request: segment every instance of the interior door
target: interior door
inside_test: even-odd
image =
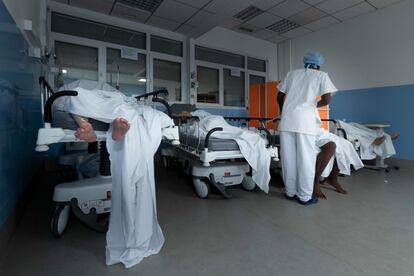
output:
[[[249,75],[249,117],[266,117],[266,80],[264,76]],[[259,127],[259,121],[251,121],[249,126],[255,127]]]

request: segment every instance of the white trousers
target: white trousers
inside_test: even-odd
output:
[[[288,132],[282,131],[280,134],[280,147],[281,159],[283,178],[287,195],[291,197],[295,195],[298,196],[301,201],[307,201],[312,198],[317,153],[316,144],[316,136],[292,132]]]

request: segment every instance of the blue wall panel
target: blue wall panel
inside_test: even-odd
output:
[[[28,48],[24,39],[4,5],[0,0],[0,23],[4,27],[0,31],[0,229],[13,211],[40,163],[34,149],[36,138],[37,130],[41,124],[40,99],[39,86],[37,82],[41,67],[38,61],[27,56]]]
[[[404,159],[414,160],[414,144],[413,140],[414,134],[414,85],[406,85],[402,86],[396,86],[376,88],[345,91],[340,92],[335,95],[330,106],[330,117],[334,119],[347,119],[345,120],[361,123],[381,123],[390,124],[391,128],[387,129],[387,132],[398,132],[402,135],[399,140],[395,141],[395,145],[397,153],[396,157]]]

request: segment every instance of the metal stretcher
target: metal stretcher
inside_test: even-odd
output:
[[[74,164],[76,170],[79,166],[81,162],[86,162],[98,153],[99,157],[99,172],[97,177],[85,178],[78,172],[79,179],[76,181],[58,184],[54,189],[53,198],[54,209],[50,225],[52,233],[55,237],[61,236],[67,227],[70,211],[82,222],[87,226],[92,229],[99,232],[106,232],[108,225],[108,216],[101,216],[110,212],[111,208],[111,202],[112,180],[111,176],[109,155],[106,149],[106,133],[109,128],[109,124],[90,119],[90,122],[94,128],[97,138],[97,143],[93,143],[95,150],[92,155],[84,152],[81,155],[77,154],[61,155],[58,163],[65,164]],[[44,126],[38,130],[38,134],[35,151],[42,152],[49,150],[49,144],[72,142],[85,142],[74,137],[75,130],[78,126],[69,113],[63,112],[52,112],[52,106],[54,101],[59,98],[66,96],[75,97],[78,93],[75,91],[64,91],[54,92],[44,77],[39,77],[39,83],[41,86],[41,97],[42,111]],[[171,144],[179,144],[178,127],[174,126],[162,129],[163,139],[169,140]],[[152,97],[153,102],[158,102],[166,106],[167,112],[169,109],[168,103],[156,97],[158,94],[169,93],[165,91],[158,91],[147,94],[140,95],[138,99]]]
[[[199,117],[187,117],[173,116],[180,130],[180,144],[175,146],[170,145],[162,148],[161,153],[164,165],[167,169],[174,162],[178,163],[182,165],[185,173],[191,176],[195,191],[197,196],[204,199],[208,197],[210,193],[210,184],[214,187],[226,198],[233,197],[227,192],[226,187],[237,185],[241,184],[244,189],[248,191],[254,190],[256,186],[250,175],[250,167],[243,156],[236,141],[229,139],[220,139],[211,136],[215,133],[222,131],[222,127],[213,128],[204,136],[201,135],[195,136],[189,133],[189,124],[195,124],[199,121]],[[267,148],[273,160],[278,160],[278,150],[269,143]],[[239,121],[262,120],[262,118],[254,118],[228,117],[227,120],[232,121]]]

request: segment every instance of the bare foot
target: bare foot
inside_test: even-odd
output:
[[[116,141],[118,141],[124,138],[125,134],[127,133],[130,128],[130,126],[129,122],[125,119],[121,118],[116,118],[112,123],[112,139]]]
[[[398,133],[395,133],[391,134],[391,139],[394,140],[398,139],[400,136],[400,134]]]
[[[325,194],[323,193],[322,192],[319,188],[317,188],[313,191],[313,195],[317,197],[318,198],[325,199],[327,198]]]
[[[335,190],[339,193],[343,194],[347,194],[347,191],[343,189],[341,185],[336,181],[333,181],[328,179],[327,181],[329,184],[330,185],[335,188]]]
[[[380,137],[379,137],[374,140],[372,144],[376,145],[380,145],[385,141],[386,137],[384,136]]]
[[[95,142],[97,138],[94,130],[92,126],[89,122],[84,121],[82,122],[81,122],[79,127],[74,134],[76,138],[89,142]]]

